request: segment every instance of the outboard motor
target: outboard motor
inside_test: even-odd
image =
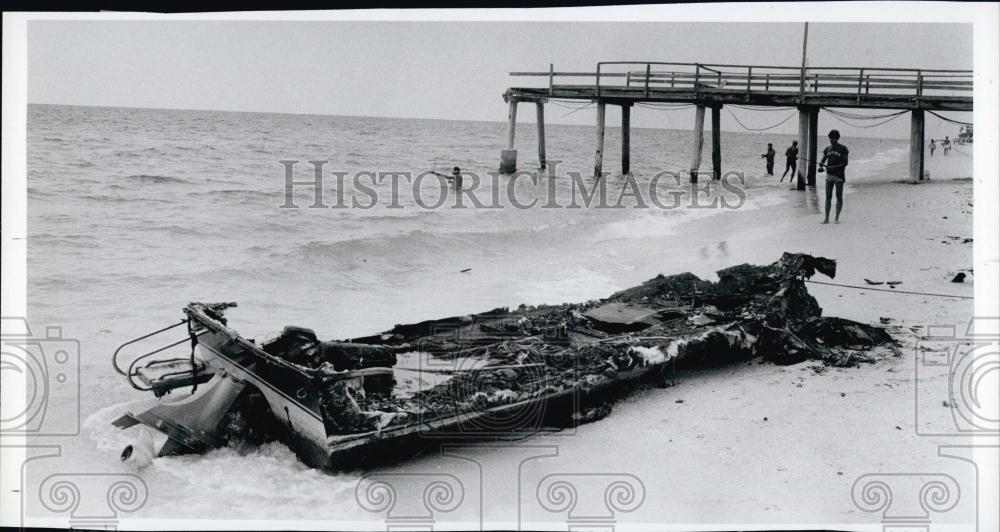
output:
[[[121,429],[135,429],[130,442],[122,451],[120,458],[125,462],[144,468],[155,457],[201,452],[225,445],[225,417],[236,405],[245,384],[230,377],[223,371],[218,371],[207,383],[199,387],[195,393],[188,395],[167,395],[156,401],[154,406],[138,414],[128,413],[112,423]]]
[[[152,463],[153,459],[157,457],[169,439],[167,435],[159,431],[143,425],[135,429],[135,434],[133,440],[124,447],[120,455],[120,460],[125,463],[138,469],[144,468]]]

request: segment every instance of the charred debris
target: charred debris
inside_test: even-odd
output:
[[[322,342],[308,329],[288,326],[277,339],[261,347],[268,353],[300,367],[318,382],[326,432],[332,436],[378,433],[391,428],[518,404],[531,404],[554,396],[574,395],[576,407],[548,424],[588,422],[606,415],[614,398],[643,383],[669,381],[675,369],[755,359],[786,365],[813,359],[838,368],[876,360],[882,346],[894,351],[894,340],[881,328],[834,317],[825,317],[803,282],[818,272],[833,278],[837,268],[834,260],[786,252],[779,261],[767,266],[738,265],[718,271],[718,282],[705,281],[690,273],[657,277],[604,299],[585,303],[497,309],[485,313],[398,325],[385,333],[343,341]],[[401,393],[397,381],[404,371],[393,371],[398,356],[416,351],[437,359],[456,362],[448,369],[424,367],[421,371],[448,374],[443,381]]]

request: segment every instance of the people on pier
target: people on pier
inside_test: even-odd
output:
[[[761,155],[761,157],[766,159],[766,169],[768,175],[773,176],[774,160],[776,153],[773,147],[772,143],[768,143],[767,148],[767,152]]]
[[[947,135],[946,138],[943,140],[941,145],[943,150],[943,156],[947,156],[951,149],[951,143],[950,139]]]
[[[798,155],[798,141],[793,141],[791,146],[787,148],[785,153],[786,159],[786,168],[782,176],[781,182],[789,172],[790,170],[793,177],[796,175]]]
[[[452,171],[452,175],[449,175],[434,171],[430,171],[436,175],[444,178],[452,182],[457,191],[462,189],[462,176],[461,171],[459,167],[455,166]]]
[[[828,137],[831,144],[824,149],[822,158],[819,164],[818,172],[826,172],[825,218],[822,223],[829,223],[832,196],[835,190],[837,200],[834,223],[839,223],[839,217],[841,213],[843,204],[843,188],[845,180],[845,169],[848,164],[849,151],[847,147],[839,143],[840,135],[839,131],[835,129],[829,132]]]
[[[930,155],[933,157],[935,151],[937,147],[937,145],[935,141],[935,139],[931,139],[929,146]]]

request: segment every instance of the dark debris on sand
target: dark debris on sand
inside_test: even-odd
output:
[[[719,282],[705,281],[690,273],[657,277],[604,299],[577,304],[495,309],[486,313],[399,325],[384,333],[347,341],[358,346],[349,355],[363,357],[355,364],[323,364],[322,356],[295,359],[328,381],[320,401],[330,434],[354,434],[494,408],[561,394],[587,394],[597,390],[634,386],[644,378],[658,379],[676,368],[721,364],[756,358],[785,365],[813,359],[832,366],[851,366],[876,360],[875,347],[895,345],[891,337],[881,328],[838,318],[821,316],[821,309],[803,281],[818,272],[833,278],[837,268],[834,260],[786,252],[779,261],[767,266],[738,265],[718,271]],[[409,351],[427,352],[441,361],[475,356],[485,364],[465,371],[459,366],[449,380],[402,398],[394,394],[391,382],[363,383],[363,379],[347,378],[341,367],[391,366],[395,361],[389,354]],[[611,409],[605,404],[592,404],[572,414],[575,422],[593,421],[606,416]],[[345,356],[344,341],[327,350],[333,355]],[[377,355],[365,362],[364,353]]]

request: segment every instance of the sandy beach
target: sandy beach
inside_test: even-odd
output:
[[[899,182],[906,170],[902,161],[880,169],[857,168],[860,177],[849,181],[841,223],[821,225],[822,190],[786,191],[791,201],[697,217],[652,238],[622,238],[602,243],[616,263],[587,287],[597,298],[662,273],[677,273],[686,269],[711,280],[716,270],[742,263],[769,264],[787,250],[832,258],[839,262],[835,280],[818,275],[812,280],[863,287],[859,289],[811,283],[807,286],[827,315],[888,326],[900,342],[899,355],[855,368],[831,368],[812,361],[785,367],[759,362],[677,373],[673,386],[643,388],[616,405],[608,417],[576,429],[493,446],[450,449],[371,472],[326,473],[303,466],[289,449],[275,442],[245,455],[226,448],[207,455],[161,458],[140,474],[153,491],[137,517],[213,515],[225,519],[272,519],[275,496],[281,499],[281,519],[351,519],[356,528],[376,529],[396,521],[364,508],[355,497],[359,478],[369,473],[419,478],[445,473],[460,482],[465,494],[458,508],[433,516],[437,527],[479,528],[480,522],[505,528],[546,528],[575,522],[569,514],[541,507],[534,487],[546,479],[568,474],[584,497],[596,496],[590,483],[620,477],[641,486],[645,498],[629,512],[604,512],[602,519],[632,525],[659,523],[773,523],[780,526],[870,525],[877,530],[882,514],[862,511],[851,498],[854,482],[866,474],[944,473],[971,487],[974,470],[966,462],[938,456],[938,446],[962,440],[928,433],[954,434],[955,426],[948,400],[949,368],[916,365],[916,346],[928,325],[954,324],[961,333],[974,310],[970,299],[903,294],[907,291],[970,297],[973,292],[971,147],[960,147],[947,158],[927,159],[932,180],[915,185]],[[91,444],[63,449],[63,458],[39,461],[30,478],[41,479],[72,462],[77,469],[131,471],[115,459],[123,435],[109,424],[137,397],[122,388],[116,375],[93,372],[83,388],[105,387],[110,393],[84,397],[84,430]],[[509,283],[509,272],[476,268],[477,275],[453,285],[434,285],[444,296],[428,318],[464,308],[483,311],[468,283]],[[551,286],[546,297],[580,299],[572,271],[536,270],[534,284]],[[977,503],[970,495],[947,513],[932,516],[936,523],[969,524]],[[968,274],[964,284],[950,282],[958,271]],[[405,320],[399,309],[385,319]],[[865,280],[899,285],[867,285]]]
[[[930,161],[931,181],[915,185],[897,182],[903,170],[892,166],[871,177],[851,182],[841,224],[822,225],[817,191],[793,192],[794,201],[763,209],[722,213],[679,227],[684,239],[670,238],[671,246],[634,260],[634,275],[649,278],[664,255],[692,249],[698,275],[740,263],[770,263],[784,251],[797,251],[837,259],[839,269],[834,280],[817,275],[813,280],[866,287],[865,281],[901,281],[894,290],[879,284],[880,291],[809,284],[825,314],[878,324],[881,317],[900,342],[899,354],[862,367],[832,368],[812,361],[784,367],[757,362],[677,373],[673,386],[644,388],[616,405],[610,416],[577,429],[488,446],[454,448],[367,473],[415,479],[446,473],[462,485],[464,496],[457,508],[434,516],[435,527],[478,528],[480,522],[504,528],[543,528],[576,522],[573,516],[541,507],[534,487],[547,478],[570,475],[581,497],[598,496],[606,479],[621,477],[644,490],[644,500],[629,512],[600,512],[603,518],[626,526],[659,523],[772,523],[778,526],[880,527],[881,514],[862,511],[851,496],[854,483],[866,474],[946,474],[965,486],[974,485],[974,470],[967,462],[939,456],[938,445],[963,443],[946,435],[955,432],[954,409],[948,405],[948,367],[917,365],[917,346],[929,325],[955,324],[962,333],[972,313],[972,300],[893,293],[893,290],[971,296],[974,274],[961,284],[950,282],[955,273],[972,269],[972,203],[971,156],[962,148],[948,158]],[[358,528],[377,528],[402,521],[363,508],[356,502],[358,479],[367,472],[324,473],[304,467],[284,445],[270,444],[246,456],[225,448],[202,456],[160,459],[142,473],[147,482],[175,496],[151,498],[138,516],[211,514],[232,519],[274,517],[266,504],[281,493],[283,519],[351,519]],[[86,428],[106,454],[113,451],[117,435],[107,424],[124,405],[118,404],[89,417]],[[931,516],[935,523],[950,523],[965,531],[977,504],[971,493],[948,512]],[[400,501],[420,506],[408,494]],[[888,210],[903,214],[890,218],[883,215]]]
[[[974,277],[970,272],[972,268],[973,191],[971,145],[954,151],[949,157],[928,158],[927,166],[932,180],[913,185],[900,179],[906,172],[905,161],[892,164],[876,176],[852,181],[845,193],[845,205],[840,224],[822,225],[823,190],[809,191],[795,199],[802,215],[786,222],[778,222],[765,210],[747,213],[748,221],[736,225],[744,228],[733,233],[729,241],[738,248],[739,258],[748,262],[763,262],[777,250],[797,251],[838,260],[837,278],[832,280],[818,276],[813,280],[868,287],[865,279],[877,282],[900,281],[896,290],[971,296]],[[880,317],[891,317],[897,325],[921,325],[967,321],[973,308],[969,300],[894,295],[889,285],[876,285],[871,287],[889,291],[855,290],[812,284],[808,287],[827,314],[867,322],[878,322]],[[967,274],[964,284],[950,282],[959,271]]]
[[[864,532],[978,532],[995,529],[1000,425],[997,290],[997,9],[944,1],[880,6],[801,5],[779,12],[724,4],[401,10],[240,13],[4,13],[4,89],[3,458],[0,506],[4,526],[105,529],[693,531],[736,530],[845,530]],[[826,167],[845,172],[842,214],[824,221]],[[799,191],[797,178],[812,167],[816,183]]]
[[[667,518],[673,523],[774,523],[782,526],[851,523],[880,529],[881,513],[866,513],[852,501],[852,485],[865,474],[932,473],[950,474],[964,486],[972,485],[974,470],[966,462],[938,456],[938,445],[962,442],[925,433],[955,431],[949,405],[947,368],[916,365],[917,345],[929,325],[955,324],[962,333],[973,311],[972,300],[893,293],[887,285],[873,286],[887,291],[858,290],[810,283],[809,288],[827,314],[876,324],[883,317],[900,342],[899,355],[855,368],[831,368],[810,362],[784,367],[756,363],[679,373],[675,386],[638,392],[616,407],[611,417],[580,427],[574,436],[540,436],[526,443],[559,455],[533,460],[523,467],[524,484],[533,485],[548,474],[575,472],[635,472],[646,489],[645,503],[632,513],[616,515],[621,523],[653,523]],[[896,290],[971,296],[974,275],[961,284],[950,282],[956,273],[972,269],[972,200],[971,159],[965,147],[945,158],[929,159],[932,180],[914,186],[887,176],[903,175],[901,168],[889,168],[877,177],[852,184],[840,224],[822,225],[815,191],[789,193],[802,195],[791,218],[763,210],[713,217],[711,223],[726,222],[730,228],[688,244],[716,251],[719,241],[727,241],[726,256],[707,259],[725,265],[773,261],[778,250],[798,251],[838,259],[838,272],[834,281],[818,275],[813,280],[866,286],[864,279],[901,282]],[[485,521],[505,521],[508,501],[493,500],[510,491],[499,479],[491,486],[488,473]],[[972,521],[976,502],[970,495],[948,513],[931,517],[936,522],[965,526]],[[500,471],[518,451],[473,453],[487,471]],[[521,508],[538,507],[534,494],[521,494]],[[439,459],[404,465],[401,470],[416,472]],[[604,449],[600,464],[594,463],[594,448]]]

